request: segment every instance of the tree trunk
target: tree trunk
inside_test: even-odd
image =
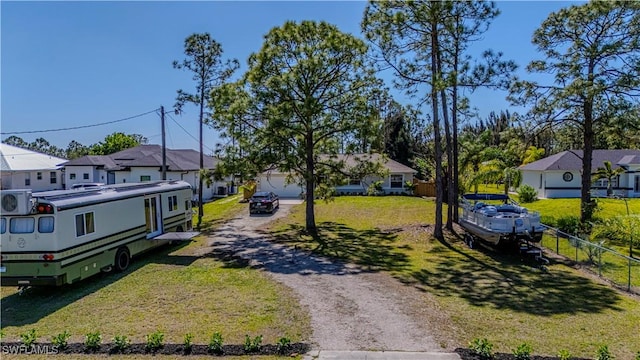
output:
[[[449,189],[453,192],[453,205],[449,203],[449,206],[453,206],[453,221],[458,224],[459,218],[458,193],[459,187],[459,170],[458,147],[458,136],[457,113],[457,90],[458,68],[458,62],[459,50],[456,44],[456,52],[454,55],[454,73],[452,95],[452,142],[453,158],[451,166],[453,170],[452,174],[453,180],[453,189]]]
[[[452,168],[453,170],[453,152],[450,127],[448,117],[448,111],[446,97],[446,87],[443,87],[440,91],[442,106],[443,125],[445,130],[445,136],[446,150],[448,169],[445,173],[445,181],[447,192],[447,213],[446,230],[453,231],[453,210],[454,197]],[[442,64],[440,51],[438,49],[437,56],[437,71],[440,77],[442,75]]]
[[[200,230],[203,216],[203,176],[202,170],[204,169],[203,162],[203,127],[204,105],[204,86],[201,86],[200,102],[199,125],[199,164],[200,170],[198,176],[199,180],[198,184],[198,214],[197,229]]]
[[[437,29],[438,24],[437,17],[438,11],[433,9],[438,7],[437,2],[432,2],[431,17],[431,68],[432,82],[431,93],[434,135],[436,177],[435,181],[436,195],[435,225],[434,230],[434,237],[439,240],[444,240],[442,228],[442,217],[443,187],[442,185],[443,171],[441,162],[442,158],[441,139],[439,125],[438,102],[438,93],[435,85],[438,75],[436,68],[437,64],[437,53],[439,49]]]
[[[313,146],[313,135],[312,131],[308,131],[306,137],[306,171],[305,175],[306,191],[305,195],[306,209],[306,229],[310,234],[315,235],[317,231],[315,222],[314,203],[314,169]]]
[[[581,196],[581,222],[587,222],[591,220],[594,210],[590,195],[591,185],[592,157],[594,136],[593,125],[593,95],[588,95],[583,107],[584,123],[584,142],[582,163]],[[593,59],[589,66],[588,73],[591,86],[593,86],[593,68],[594,70]]]

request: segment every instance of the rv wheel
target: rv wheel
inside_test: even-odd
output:
[[[469,234],[465,234],[465,239],[467,244],[469,248],[473,248],[474,244],[474,240],[473,236]]]
[[[129,250],[125,247],[121,248],[119,248],[115,256],[115,269],[120,272],[125,271],[128,267],[130,263],[130,255]]]

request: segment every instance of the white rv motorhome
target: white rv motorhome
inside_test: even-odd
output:
[[[129,266],[131,257],[150,249],[172,241],[189,239],[199,234],[192,232],[191,188],[188,183],[181,181],[158,181],[154,182],[110,185],[82,191],[66,190],[33,193],[29,190],[9,190],[0,192],[1,210],[0,249],[1,253],[0,276],[2,286],[15,286],[60,285],[73,283],[103,271],[117,270],[124,271]]]

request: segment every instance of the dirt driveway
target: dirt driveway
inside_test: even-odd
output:
[[[209,239],[210,250],[220,253],[239,256],[249,261],[251,265],[263,268],[276,280],[293,289],[297,294],[302,304],[307,307],[310,313],[313,332],[311,343],[316,350],[351,350],[426,351],[431,352],[446,351],[447,341],[437,337],[429,323],[429,316],[420,313],[425,305],[424,294],[413,288],[404,286],[387,274],[362,272],[357,266],[334,261],[271,242],[268,237],[260,233],[267,223],[288,214],[292,206],[292,201],[283,201],[278,211],[272,215],[249,215],[248,210],[219,228]]]

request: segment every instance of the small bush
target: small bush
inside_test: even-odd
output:
[[[558,354],[558,358],[561,360],[568,360],[572,357],[571,353],[567,350],[565,349],[561,349]]]
[[[262,343],[263,336],[261,335],[257,336],[253,339],[250,338],[249,335],[246,335],[245,340],[244,347],[244,351],[249,353],[252,352],[257,352],[260,350]]]
[[[96,332],[91,332],[86,334],[85,336],[85,340],[84,344],[87,350],[91,350],[91,351],[99,349],[101,345],[102,337],[99,331],[94,331]]]
[[[593,360],[610,360],[614,359],[614,357],[609,350],[607,345],[602,345],[597,349],[595,359]]]
[[[369,185],[367,189],[367,195],[370,196],[378,196],[383,194],[383,181],[379,180],[381,181],[376,181]]]
[[[639,350],[636,354],[635,360],[640,360],[640,352]]]
[[[576,216],[565,216],[557,219],[556,223],[557,225],[557,229],[562,232],[572,235],[576,235],[580,232],[581,226],[580,218]]]
[[[527,184],[523,184],[518,188],[517,192],[519,197],[519,201],[522,203],[530,203],[538,200],[537,195],[538,195],[536,190],[531,186]]]
[[[64,349],[67,347],[68,343],[68,339],[70,338],[70,334],[65,330],[64,332],[52,337],[52,341],[51,339],[52,344],[60,349]]]
[[[124,335],[116,335],[113,340],[114,344],[114,350],[119,351],[117,352],[122,352],[127,349],[130,345],[130,340]]]
[[[20,337],[22,342],[25,346],[30,347],[36,342],[37,338],[37,333],[35,329],[32,329],[24,333],[20,334]]]
[[[0,339],[1,341],[3,337],[4,339],[5,334],[4,329],[0,329]]]
[[[291,342],[290,338],[286,337],[282,337],[277,340],[277,344],[276,345],[278,353],[283,354],[288,350],[291,344]]]
[[[164,334],[163,333],[159,331],[155,331],[155,332],[150,334],[146,336],[146,340],[145,349],[147,351],[154,352],[160,349],[164,346],[163,342],[164,338]]]
[[[189,333],[185,334],[183,343],[184,349],[185,352],[187,353],[191,352],[193,345],[193,334]]]
[[[223,338],[220,332],[215,332],[212,336],[209,342],[208,347],[209,351],[216,354],[221,354],[223,351]]]
[[[482,359],[489,359],[493,358],[493,354],[492,350],[494,345],[485,338],[481,339],[477,338],[470,342],[469,345],[470,349],[478,356]]]
[[[532,350],[532,348],[530,344],[526,343],[523,343],[517,347],[514,351],[513,353],[515,357],[516,360],[529,360],[531,356]]]

